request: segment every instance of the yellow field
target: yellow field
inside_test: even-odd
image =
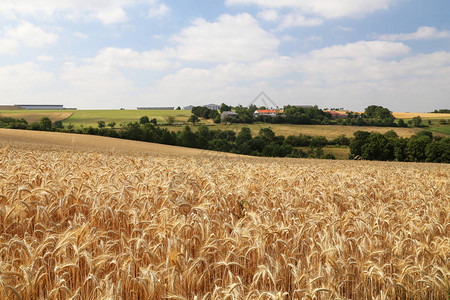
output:
[[[328,139],[333,139],[343,134],[349,137],[353,137],[353,133],[359,130],[363,131],[384,133],[390,130],[394,131],[401,137],[409,137],[424,129],[418,128],[384,127],[364,126],[352,126],[330,125],[302,125],[258,123],[256,124],[241,124],[217,125],[209,126],[210,130],[218,129],[223,130],[232,130],[238,133],[242,127],[249,127],[254,137],[258,134],[260,129],[269,127],[278,135],[282,135],[286,137],[290,135],[297,135],[302,134],[316,136],[324,136]],[[184,129],[184,126],[167,126],[168,129],[172,131],[179,131]],[[449,136],[443,133],[435,133],[439,136]],[[194,132],[198,129],[199,126],[191,127]]]
[[[450,119],[450,114],[440,113],[407,113],[397,112],[393,112],[394,117],[398,119],[411,119],[417,116],[420,116],[421,118],[432,119],[446,119],[444,120]]]
[[[9,131],[1,130],[0,136],[0,299],[331,299],[447,299],[450,288],[450,167],[444,164],[427,164],[256,158],[219,154],[202,156],[206,151],[185,152],[172,148],[144,148],[132,142],[85,136],[79,138],[97,138],[97,143],[54,135],[40,139],[23,135],[16,139]]]
[[[57,121],[64,120],[70,117],[75,111],[55,110],[40,110],[36,111],[24,110],[1,110],[0,115],[2,117],[11,117],[17,119],[23,118],[29,123],[33,123],[38,122],[44,117],[48,117],[52,122]]]
[[[216,155],[218,152],[160,144],[149,143],[137,141],[118,139],[82,134],[76,134],[49,132],[25,130],[18,130],[4,129],[0,128],[0,141],[7,143],[16,143],[36,145],[44,147],[61,146],[67,146],[73,149],[93,151],[103,151],[127,153],[154,154],[193,155],[191,154],[202,155]],[[220,153],[220,155],[232,155],[227,153]]]

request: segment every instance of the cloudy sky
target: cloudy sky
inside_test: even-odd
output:
[[[333,107],[360,110],[371,104],[382,105],[396,111],[418,112],[450,107],[450,1],[444,0],[0,0],[0,104],[60,104],[81,109],[132,108],[139,106],[181,106],[191,104],[222,103],[247,105],[263,90],[276,104],[317,104],[320,108]]]

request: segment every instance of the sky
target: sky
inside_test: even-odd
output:
[[[381,105],[393,111],[424,112],[450,107],[450,2],[445,0],[145,0],[0,0],[0,104],[59,104],[80,109],[134,109],[139,106],[172,106],[201,105],[211,103],[248,106],[262,90],[278,105],[317,105],[321,108],[340,107],[358,112],[370,105]]]

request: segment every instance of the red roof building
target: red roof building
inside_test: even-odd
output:
[[[277,113],[277,111],[275,110],[256,110],[255,112],[261,113],[262,114],[267,113],[265,114],[272,113]]]
[[[334,111],[325,111],[323,112],[327,112],[331,114],[333,118],[347,118],[347,114],[342,112]]]

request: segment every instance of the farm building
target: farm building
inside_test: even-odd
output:
[[[236,112],[232,111],[225,111],[221,113],[221,118],[223,119],[229,116],[237,116],[238,114]]]
[[[195,106],[191,105],[189,105],[184,107],[183,106],[183,110],[193,110],[191,109]]]
[[[137,107],[137,110],[173,110],[176,108],[174,107]]]
[[[325,111],[323,112],[327,112],[331,114],[332,118],[338,119],[342,119],[347,118],[347,113],[335,111]]]
[[[23,108],[21,109],[32,110],[63,110],[65,109],[63,105],[57,105],[39,104],[24,104],[26,105],[19,104],[14,105]],[[69,108],[74,110],[77,108]]]
[[[254,113],[255,118],[256,117],[259,116],[266,116],[275,117],[277,115],[277,111],[275,110],[256,110]]]
[[[203,107],[206,107],[211,110],[218,110],[220,109],[220,105],[216,104],[206,104],[208,105],[203,105]]]

